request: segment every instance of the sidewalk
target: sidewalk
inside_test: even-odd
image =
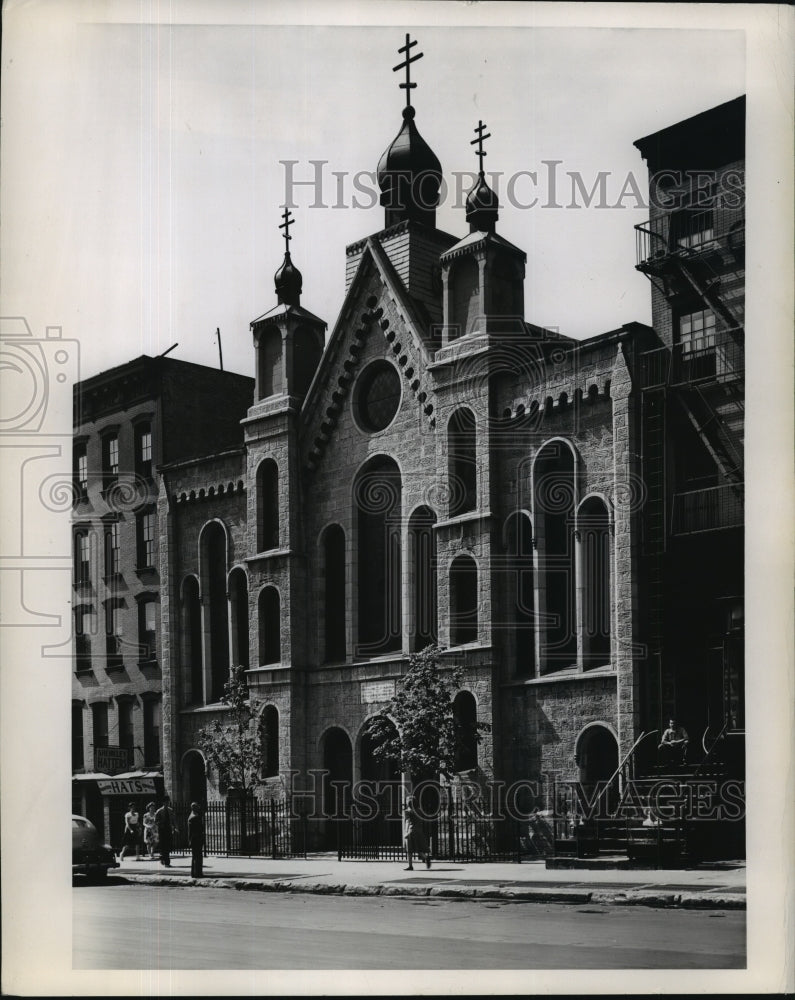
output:
[[[446,861],[433,862],[431,870],[416,864],[413,872],[405,871],[405,863],[384,861],[338,861],[334,853],[317,853],[305,859],[279,859],[210,856],[204,862],[204,878],[197,880],[190,878],[190,857],[172,857],[172,868],[165,868],[157,861],[125,859],[121,867],[110,873],[126,880],[153,885],[221,887],[242,890],[373,896],[421,896],[519,901],[587,903],[723,909],[744,909],[746,905],[745,861],[719,863],[694,869],[660,870],[599,869],[546,870],[543,859],[518,864],[504,863],[469,864]]]

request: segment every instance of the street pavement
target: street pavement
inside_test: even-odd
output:
[[[73,969],[221,970],[226,969],[306,970],[361,969],[397,970],[608,969],[732,969],[746,967],[745,914],[742,910],[670,910],[624,905],[540,903],[529,906],[518,900],[391,897],[378,896],[346,898],[336,894],[230,892],[207,883],[188,887],[184,873],[173,875],[170,886],[130,884],[126,871],[103,886],[81,885],[73,891]]]
[[[746,904],[745,862],[727,862],[690,869],[546,869],[543,860],[521,863],[462,863],[441,861],[433,863],[430,871],[417,864],[413,872],[405,871],[405,863],[380,861],[338,861],[335,854],[318,853],[303,859],[278,859],[212,856],[204,860],[204,877],[197,881],[190,878],[190,858],[173,856],[171,869],[161,866],[158,861],[127,859],[115,873],[128,881],[154,885],[234,889],[248,891],[330,894],[350,896],[400,896],[517,901],[612,904],[703,909],[744,909]]]

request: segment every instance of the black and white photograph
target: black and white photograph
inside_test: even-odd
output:
[[[0,316],[2,512],[3,990],[10,995],[173,995],[782,992],[792,989],[793,792],[792,561],[792,9],[782,5],[218,2],[211,0],[34,1],[3,4],[2,305]]]

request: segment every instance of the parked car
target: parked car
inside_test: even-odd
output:
[[[73,875],[82,874],[93,880],[100,881],[106,878],[108,870],[119,867],[113,849],[108,845],[103,843],[101,836],[95,827],[87,818],[73,814],[72,819]]]

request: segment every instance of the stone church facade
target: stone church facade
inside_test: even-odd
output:
[[[383,712],[411,653],[438,641],[444,661],[464,668],[455,707],[461,718],[489,723],[490,730],[461,770],[483,782],[609,779],[645,733],[659,730],[663,714],[683,714],[700,733],[705,713],[677,703],[675,692],[649,683],[650,662],[657,662],[649,578],[648,462],[644,462],[649,357],[658,350],[675,351],[675,339],[637,322],[578,341],[528,323],[522,314],[526,254],[498,234],[499,206],[481,171],[465,207],[469,231],[462,239],[435,228],[441,166],[415,126],[414,109],[406,105],[401,130],[378,164],[386,227],[347,248],[347,292],[338,318],[326,341],[326,324],[302,305],[302,278],[288,250],[275,279],[276,304],[251,323],[255,397],[237,433],[220,451],[160,466],[157,511],[163,675],[163,756],[165,787],[177,798],[222,798],[226,791],[197,749],[197,731],[225,712],[219,699],[231,665],[243,664],[251,691],[265,706],[269,750],[263,794],[283,795],[295,776],[322,769],[341,782],[389,776],[374,759],[365,729],[368,719]],[[661,318],[671,302],[663,293],[654,310]]]

